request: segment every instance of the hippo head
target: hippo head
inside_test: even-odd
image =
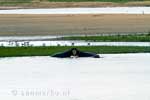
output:
[[[71,51],[71,56],[78,56],[79,55],[79,51],[75,48],[72,48]]]

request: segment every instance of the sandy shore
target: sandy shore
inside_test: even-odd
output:
[[[5,14],[7,15],[0,15],[0,34],[1,36],[6,35],[54,35],[73,34],[93,34],[118,33],[134,33],[139,32],[137,33],[144,32],[149,32],[150,30],[150,15],[138,15],[116,14],[95,14],[75,15],[30,15],[9,15]]]

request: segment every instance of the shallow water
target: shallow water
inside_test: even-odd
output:
[[[79,41],[21,41],[17,42],[9,41],[1,41],[0,44],[0,46],[10,47],[23,46],[59,46],[57,45],[62,46],[91,46],[89,45],[94,46],[150,46],[150,42],[95,42]]]
[[[45,9],[23,9],[7,10],[0,10],[0,14],[150,14],[150,7],[102,7],[100,8],[61,8]]]
[[[149,100],[150,98],[150,63],[149,58],[150,60],[150,54],[146,53],[144,54],[103,54],[100,59],[92,58],[62,59],[47,57],[23,57],[1,58],[0,61],[0,98],[3,98],[5,100],[13,100],[11,99],[18,100],[51,100],[49,99],[56,100]]]
[[[27,41],[31,40],[29,41],[34,40],[34,41],[37,40],[48,40],[58,38],[63,36],[59,35],[61,36],[51,36],[45,35],[47,36],[0,36],[0,40],[1,42],[4,41]]]

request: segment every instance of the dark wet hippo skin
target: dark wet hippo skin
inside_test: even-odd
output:
[[[52,55],[52,57],[63,58],[76,57],[87,57],[100,58],[100,56],[94,53],[88,52],[84,52],[77,50],[79,49],[73,48],[69,50],[61,53],[59,53]]]

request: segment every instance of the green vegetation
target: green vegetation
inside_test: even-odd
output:
[[[11,5],[20,4],[27,3],[40,2],[84,2],[85,1],[85,2],[89,1],[94,2],[94,1],[103,2],[120,2],[118,3],[124,2],[137,1],[148,1],[150,0],[0,0],[0,5]]]
[[[99,53],[101,54],[106,53],[110,53],[108,54],[113,53],[149,53],[150,51],[150,47],[139,47],[123,46],[81,46],[83,47],[79,46],[52,46],[50,47],[0,47],[0,57],[8,57],[25,56],[49,56],[56,53],[61,52],[62,52],[71,48],[75,47],[82,51],[91,52]]]
[[[0,5],[12,5],[21,4],[30,3],[34,0],[0,0]]]
[[[127,3],[127,4],[127,5],[132,6],[130,5],[137,6],[150,6],[150,2],[144,2],[146,1],[150,1],[150,0],[0,0],[0,6],[11,6],[15,7],[13,6],[24,7],[36,7],[34,8],[42,6],[43,7],[60,7],[58,6],[64,7],[64,6],[68,7],[70,5],[66,4],[63,4],[51,5],[51,2],[72,2],[70,3],[75,2],[73,3],[78,2],[101,2],[101,4],[96,4],[95,7],[100,6],[105,6],[103,5],[108,6],[103,2],[109,2],[113,3],[110,5],[116,5],[117,2],[119,7],[120,6]],[[76,5],[75,3],[75,5],[71,4],[71,5],[76,7],[77,5],[77,8],[79,4]],[[131,3],[132,4],[128,4],[130,1]],[[86,3],[85,5],[83,4],[81,5],[86,6]],[[137,2],[139,3],[134,3]]]
[[[149,34],[137,35],[118,35],[104,36],[78,36],[66,37],[58,38],[58,40],[79,40],[92,41],[107,42],[150,42],[150,32]]]
[[[77,2],[86,1],[90,1],[94,2],[92,1],[105,2],[123,2],[136,1],[147,1],[145,0],[47,0],[51,2],[52,1],[54,1],[59,2],[57,1],[61,2],[65,2],[63,1],[68,2]]]

